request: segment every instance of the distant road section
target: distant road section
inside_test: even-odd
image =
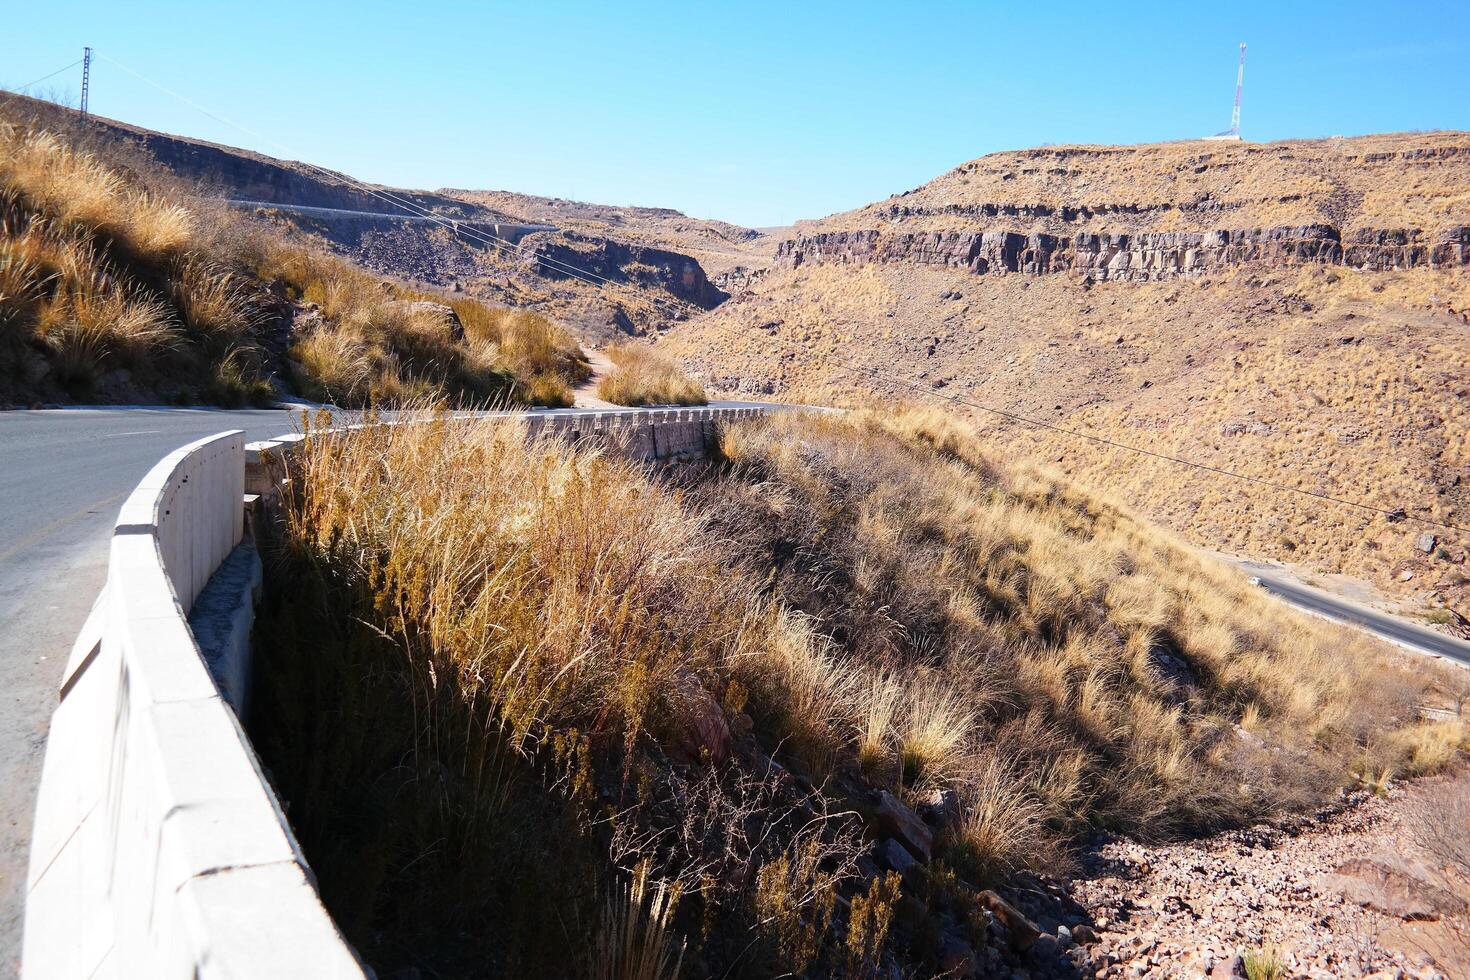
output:
[[[1260,579],[1262,588],[1291,605],[1336,621],[1359,628],[1395,643],[1418,651],[1450,659],[1470,667],[1470,643],[1407,621],[1402,618],[1373,610],[1314,588],[1291,581],[1274,570],[1253,564],[1241,563],[1249,573]]]
[[[473,231],[490,234],[513,242],[526,235],[537,232],[554,232],[559,230],[556,226],[544,224],[455,219],[449,216],[416,214],[405,212],[377,212],[244,200],[229,199],[224,202],[237,209],[270,209],[326,219],[374,219],[461,226]]]

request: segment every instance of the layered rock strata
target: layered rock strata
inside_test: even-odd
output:
[[[795,268],[805,264],[907,263],[969,270],[975,274],[1072,272],[1098,279],[1141,281],[1165,279],[1258,262],[1270,264],[1317,263],[1375,270],[1470,266],[1470,226],[1451,226],[1431,235],[1415,229],[1356,229],[1346,237],[1332,225],[1316,225],[1202,232],[1153,232],[1134,234],[1083,233],[1067,236],[996,231],[970,232],[907,232],[871,230],[824,232],[785,241],[777,248],[776,268]]]

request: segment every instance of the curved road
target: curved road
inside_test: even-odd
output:
[[[243,429],[249,442],[294,431],[296,414],[289,411],[110,407],[0,412],[0,788],[0,979],[18,973],[27,856],[36,791],[49,721],[68,652],[105,580],[109,534],[123,500],[156,461],[187,442],[227,429]],[[711,402],[712,407],[770,407],[751,402]],[[572,408],[548,414],[582,414]]]
[[[1260,580],[1260,587],[1291,605],[1323,617],[1370,632],[1383,639],[1418,652],[1446,658],[1470,667],[1470,643],[1399,617],[1380,612],[1301,583],[1271,566],[1248,561],[1237,561],[1239,566]]]

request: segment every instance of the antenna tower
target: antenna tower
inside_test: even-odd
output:
[[[1240,46],[1237,82],[1231,122],[1230,133],[1238,137],[1240,130],[1240,118],[1244,68],[1246,55],[1246,45],[1243,41]]]
[[[84,47],[83,68],[79,109],[79,118],[85,121],[88,117],[88,106],[90,71],[90,64],[92,56],[92,47]]]
[[[1240,131],[1240,117],[1246,49],[1246,43],[1240,43],[1237,79],[1230,129],[1212,136],[1204,138],[1208,140],[1241,140]]]

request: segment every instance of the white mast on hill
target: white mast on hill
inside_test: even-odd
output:
[[[1237,81],[1230,128],[1226,131],[1206,138],[1212,140],[1241,140],[1240,129],[1240,117],[1244,68],[1246,53],[1246,44],[1241,42],[1240,47]]]

